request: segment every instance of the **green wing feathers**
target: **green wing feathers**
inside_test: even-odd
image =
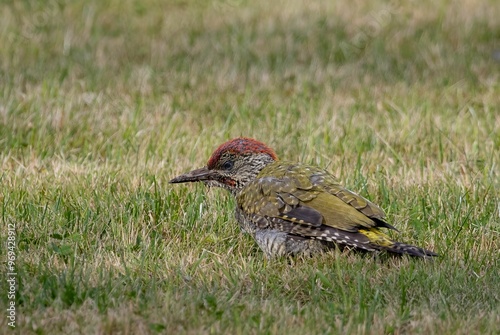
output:
[[[385,215],[380,208],[366,199],[342,187],[332,176],[322,169],[305,165],[276,162],[264,168],[256,179],[248,184],[237,196],[237,202],[240,210],[248,215],[261,228],[269,228],[287,232],[294,235],[340,243],[368,250],[386,250],[397,253],[403,253],[423,257],[436,255],[431,252],[420,248],[392,241],[388,236],[378,229],[382,227],[396,229],[384,221]]]
[[[351,232],[355,232],[360,228],[385,227],[394,228],[383,221],[385,214],[380,208],[362,197],[344,188],[330,175],[321,169],[301,164],[290,164],[278,162],[264,168],[258,178],[246,186],[245,191],[239,194],[237,200],[242,210],[247,213],[264,215],[270,217],[279,217],[302,224],[314,226],[324,225]]]

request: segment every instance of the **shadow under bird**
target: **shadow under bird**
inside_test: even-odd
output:
[[[368,200],[344,188],[331,174],[317,167],[299,163],[280,161],[273,150],[259,141],[248,138],[235,138],[221,145],[213,152],[206,166],[176,177],[169,183],[201,182],[226,189],[236,198],[236,218],[242,230],[252,235],[267,257],[273,257],[300,254],[313,254],[334,248],[336,244],[368,251],[386,251],[392,253],[423,257],[438,256],[434,252],[418,247],[392,240],[389,236],[382,232],[381,228],[396,229],[386,222],[383,210]]]

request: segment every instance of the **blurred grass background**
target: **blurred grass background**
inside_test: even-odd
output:
[[[219,333],[496,334],[500,331],[499,222],[500,109],[499,60],[494,58],[500,48],[500,6],[493,0],[394,2],[389,1],[275,2],[234,0],[220,1],[100,1],[26,0],[0,4],[0,194],[2,227],[14,223],[17,228],[18,332],[24,334],[91,333],[99,334],[180,333]],[[272,146],[281,158],[312,163],[328,168],[349,187],[380,205],[400,230],[399,239],[438,251],[442,256],[432,263],[409,259],[383,259],[336,251],[310,259],[301,258],[266,261],[250,237],[241,234],[233,217],[234,201],[224,192],[193,185],[173,186],[166,182],[175,175],[205,164],[211,152],[221,143],[235,136],[252,136]],[[8,332],[7,318],[1,317],[0,332]],[[2,311],[9,302],[5,293],[1,295]],[[7,293],[6,281],[1,280],[0,288]]]

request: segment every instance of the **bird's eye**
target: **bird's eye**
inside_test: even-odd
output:
[[[227,161],[222,165],[222,169],[225,170],[229,170],[233,168],[234,162],[230,160],[228,161]]]

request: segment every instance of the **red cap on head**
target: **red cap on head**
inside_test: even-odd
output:
[[[235,154],[242,154],[261,153],[268,154],[273,160],[277,160],[277,156],[273,150],[261,142],[250,138],[240,137],[226,142],[221,145],[214,151],[209,160],[207,164],[208,168],[213,168],[220,157],[224,152],[229,152]]]

